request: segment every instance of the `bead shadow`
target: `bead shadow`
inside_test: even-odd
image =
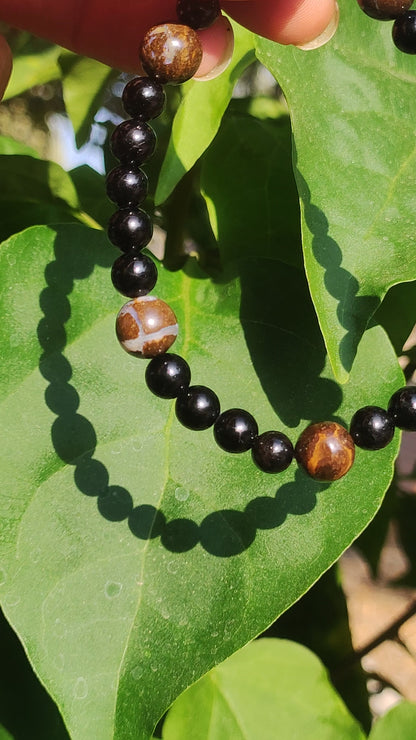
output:
[[[342,266],[343,253],[339,245],[329,234],[329,224],[325,215],[312,201],[311,191],[297,166],[297,156],[295,144],[293,146],[293,164],[300,196],[304,205],[304,215],[306,223],[312,235],[312,248],[315,259],[325,270],[324,282],[327,292],[338,301],[337,312],[337,317],[341,326],[347,330],[341,341],[339,348],[339,358],[345,370],[349,372],[352,367],[356,354],[359,342],[371,318],[381,303],[377,296],[357,296],[360,286],[356,277]]]
[[[274,496],[257,498],[251,501],[244,511],[227,509],[208,513],[200,524],[185,518],[167,520],[163,511],[151,505],[135,500],[135,495],[110,479],[110,472],[102,462],[94,458],[97,441],[95,429],[89,420],[78,412],[80,400],[77,390],[71,383],[72,369],[68,360],[62,353],[66,345],[65,324],[71,316],[70,294],[75,280],[82,280],[89,276],[97,264],[109,268],[116,255],[100,232],[91,231],[88,251],[82,252],[67,227],[62,231],[56,227],[55,260],[45,267],[46,288],[39,294],[43,316],[38,325],[38,337],[42,352],[39,364],[40,372],[49,383],[45,391],[45,403],[56,416],[51,429],[52,444],[61,461],[74,467],[74,482],[78,490],[85,495],[96,499],[98,513],[109,522],[125,521],[132,535],[141,540],[159,538],[163,548],[178,553],[187,552],[199,544],[210,554],[217,557],[229,557],[237,555],[248,549],[254,540],[258,529],[273,529],[279,527],[289,514],[301,515],[312,510],[315,505],[317,493],[328,486],[309,479],[300,469],[295,471],[295,480],[278,488]],[[243,293],[247,299],[256,277],[252,271],[251,277],[242,281],[246,289]],[[272,490],[276,491],[277,477],[269,476]],[[303,399],[297,399],[295,408],[300,409]]]

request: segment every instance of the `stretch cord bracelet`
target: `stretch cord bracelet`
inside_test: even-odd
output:
[[[196,31],[211,24],[221,11],[217,0],[179,0],[177,7],[179,23],[167,23],[151,28],[143,39],[140,55],[142,66],[148,76],[137,77],[126,84],[122,96],[125,111],[132,117],[118,125],[112,134],[111,149],[121,164],[110,172],[107,178],[107,194],[119,207],[110,220],[108,232],[111,242],[123,251],[112,267],[112,283],[118,291],[131,299],[119,311],[116,322],[116,333],[121,346],[130,354],[140,358],[151,358],[145,373],[147,386],[158,397],[176,400],[176,417],[186,427],[193,430],[205,430],[212,426],[216,442],[224,450],[231,453],[240,453],[250,450],[254,462],[261,471],[275,474],[286,469],[294,458],[312,478],[321,481],[334,481],[345,475],[354,463],[355,445],[368,450],[379,450],[391,442],[396,428],[416,432],[416,387],[404,387],[394,393],[386,410],[377,406],[366,406],[358,410],[352,418],[349,431],[337,422],[327,421],[311,424],[301,434],[294,448],[289,438],[280,431],[267,431],[260,434],[254,417],[244,409],[234,408],[220,412],[220,402],[214,391],[202,385],[191,385],[191,373],[188,363],[180,356],[167,352],[178,335],[178,324],[173,310],[161,299],[149,294],[157,283],[157,269],[151,258],[140,252],[152,238],[152,225],[148,214],[139,207],[147,195],[147,178],[140,166],[153,154],[157,137],[147,122],[160,115],[166,102],[163,84],[184,82],[195,74],[202,57],[202,50]]]

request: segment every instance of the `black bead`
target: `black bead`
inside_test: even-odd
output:
[[[145,122],[138,120],[128,120],[119,124],[113,132],[110,143],[113,154],[122,162],[140,164],[146,161],[153,154],[156,144],[156,135],[152,128]]]
[[[166,96],[162,85],[156,81],[152,80],[148,77],[138,77],[131,80],[125,87],[122,94],[122,100],[126,113],[133,118],[144,120],[146,121],[158,117],[162,112],[165,106]]]
[[[163,354],[157,356],[151,360],[146,369],[145,377],[148,388],[158,397],[170,399],[175,398],[183,389],[188,387],[191,379],[191,372],[188,364],[181,356],[174,354]]]
[[[134,169],[129,165],[121,165],[111,170],[106,179],[107,196],[120,207],[137,206],[145,200],[148,190],[148,179],[145,173],[140,169]]]
[[[258,433],[258,426],[253,416],[245,410],[234,408],[224,411],[218,418],[214,425],[214,436],[218,445],[227,452],[236,453],[244,452],[251,448],[254,439]]]
[[[152,237],[153,227],[150,219],[147,213],[140,209],[126,208],[115,212],[110,219],[108,229],[108,235],[111,242],[125,252],[132,250],[139,250],[148,244]]]
[[[392,31],[393,42],[400,51],[410,54],[416,54],[416,11],[407,11],[396,18]]]
[[[409,386],[401,389],[394,393],[389,402],[388,411],[392,418],[396,427],[408,431],[416,431],[416,386]]]
[[[219,15],[221,10],[219,0],[177,0],[176,12],[179,22],[191,27],[195,30],[210,27]]]
[[[395,19],[402,13],[408,10],[412,4],[413,0],[358,0],[359,5],[364,12],[373,19],[385,21]]]
[[[252,445],[252,458],[257,467],[264,472],[271,473],[276,473],[284,471],[292,462],[294,455],[294,449],[290,440],[285,434],[275,431],[267,431],[255,438]]]
[[[390,443],[394,435],[394,423],[390,414],[382,408],[375,406],[367,406],[358,410],[354,415],[351,421],[350,428],[350,434],[356,445],[364,449],[371,450],[376,450],[381,449]]]
[[[190,386],[185,390],[180,392],[177,398],[175,409],[178,420],[186,427],[193,430],[203,430],[212,426],[219,415],[220,411],[220,404],[217,395],[210,389],[204,386]]]
[[[121,254],[114,263],[112,269],[111,276],[114,287],[122,294],[131,298],[140,297],[148,294],[154,287],[156,283],[158,274],[156,266],[151,258],[146,255],[139,253],[129,253]]]

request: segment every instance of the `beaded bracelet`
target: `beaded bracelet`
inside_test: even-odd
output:
[[[110,172],[107,178],[107,195],[119,208],[110,219],[108,231],[110,241],[124,252],[112,267],[112,283],[120,293],[132,299],[121,308],[116,319],[116,333],[121,346],[132,356],[151,359],[145,374],[147,386],[158,397],[176,400],[176,417],[186,427],[193,430],[205,430],[212,426],[216,442],[224,450],[231,453],[250,451],[254,462],[261,471],[275,474],[286,469],[294,458],[312,478],[321,481],[334,481],[345,475],[354,463],[355,445],[367,450],[379,450],[391,442],[396,428],[416,432],[416,387],[404,387],[394,393],[386,410],[376,406],[365,406],[356,412],[351,421],[349,432],[339,423],[328,421],[311,424],[301,434],[294,447],[286,435],[278,431],[267,431],[260,434],[254,417],[244,409],[234,408],[220,412],[220,402],[213,390],[201,385],[190,385],[191,373],[188,363],[178,355],[167,352],[178,335],[178,324],[173,310],[162,300],[149,294],[157,283],[157,269],[151,258],[140,252],[152,238],[152,225],[148,214],[139,207],[147,195],[148,180],[140,166],[153,154],[157,137],[147,122],[160,115],[165,105],[164,83],[178,84],[191,78],[198,69],[202,56],[202,49],[196,31],[209,26],[220,13],[219,0],[177,0],[178,23],[166,23],[149,29],[141,44],[140,57],[142,66],[148,76],[137,77],[127,84],[122,95],[124,107],[130,118],[116,127],[111,138],[112,151],[121,164]],[[406,0],[385,0],[391,16],[393,6],[403,8],[410,5]],[[362,6],[374,4],[371,0],[358,0]],[[379,10],[383,2],[378,0],[375,4]]]

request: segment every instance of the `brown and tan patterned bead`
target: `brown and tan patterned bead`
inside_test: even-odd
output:
[[[178,326],[176,317],[170,306],[160,299],[154,296],[145,296],[128,301],[118,313],[116,321],[116,334],[121,345],[128,353],[140,358],[150,358],[167,351],[176,339],[178,332]]]
[[[295,455],[298,462],[312,478],[321,481],[333,481],[343,477],[350,469],[355,459],[355,445],[350,435],[344,427],[335,422],[320,422],[308,426],[301,434],[295,448]]]
[[[162,84],[167,83],[180,84],[190,79],[195,74],[199,67],[202,59],[202,47],[197,33],[191,27],[181,24],[167,23],[149,28],[143,39],[140,50],[140,57],[143,68],[149,76]]]

